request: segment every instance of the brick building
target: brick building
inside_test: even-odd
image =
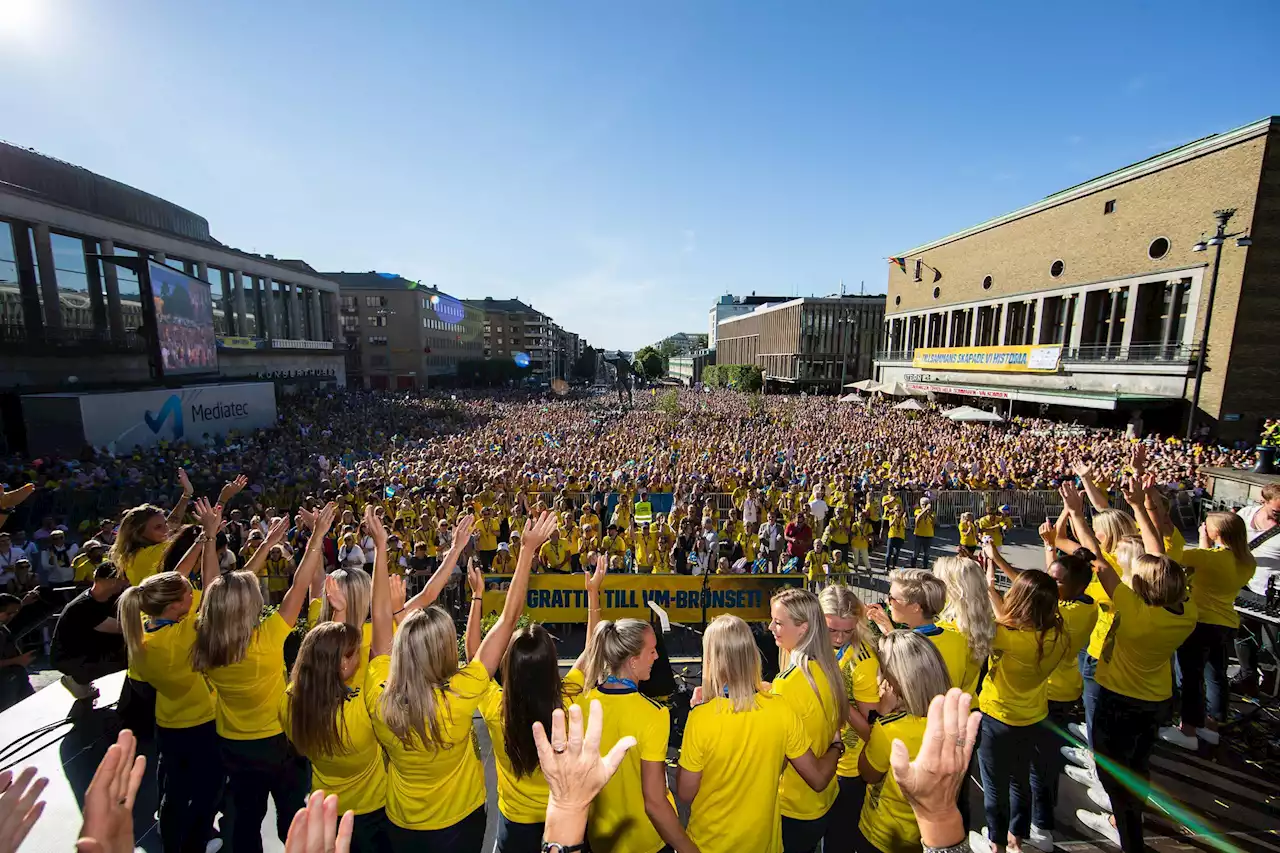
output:
[[[835,392],[841,385],[870,377],[885,309],[885,296],[842,296],[793,298],[781,303],[759,306],[751,313],[722,320],[717,327],[716,364],[754,364],[762,368],[767,386]]]
[[[546,315],[517,299],[497,299],[486,297],[482,299],[464,300],[464,304],[483,313],[483,358],[511,360],[519,352],[527,353],[530,360],[530,377],[544,381],[566,377],[572,366],[572,359],[568,357],[570,342],[565,332]],[[574,349],[580,349],[580,341],[572,344]]]
[[[1251,235],[1256,246],[1224,240],[1200,397],[1200,417],[1226,439],[1255,437],[1261,418],[1280,414],[1280,372],[1274,328],[1280,305],[1280,118],[1268,118],[1228,132],[1204,138],[1057,193],[1021,209],[898,254],[903,266],[890,262],[883,348],[876,358],[878,380],[903,382],[917,390],[994,400],[1026,414],[1039,411],[1118,424],[1141,414],[1147,427],[1175,433],[1185,428],[1208,311],[1215,246],[1196,246],[1216,232],[1215,211],[1233,210],[1226,233]]]
[[[339,328],[344,343],[348,383],[355,387],[378,389],[406,389],[431,387],[435,381],[456,375],[459,360],[481,358],[483,313],[433,287],[425,287],[401,277],[374,272],[357,273],[335,272],[322,274],[340,286]]]

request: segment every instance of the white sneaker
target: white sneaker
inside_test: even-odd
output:
[[[1196,731],[1199,738],[1209,744],[1215,746],[1220,743],[1220,736],[1218,731],[1209,729],[1204,727],[1198,727]]]
[[[98,689],[91,684],[82,684],[76,681],[68,675],[62,675],[60,682],[73,696],[76,700],[95,699],[100,695]]]
[[[1083,768],[1072,765],[1067,765],[1064,769],[1067,776],[1074,781],[1087,787],[1091,788],[1100,785],[1092,768],[1088,769]]]
[[[1115,827],[1111,825],[1108,815],[1095,813],[1079,808],[1076,813],[1077,820],[1085,826],[1091,829],[1116,846],[1120,845],[1119,835]]]
[[[1055,845],[1054,837],[1052,831],[1041,829],[1033,823],[1030,828],[1030,835],[1025,841],[1026,844],[1040,850],[1044,853],[1052,853]]]
[[[1159,728],[1159,738],[1164,741],[1193,752],[1197,751],[1199,746],[1199,740],[1196,736],[1186,735],[1179,728],[1171,726]]]
[[[1067,728],[1070,733],[1082,743],[1087,744],[1089,743],[1087,730],[1083,724],[1077,722],[1073,722],[1068,724]]]
[[[980,832],[970,830],[968,837],[969,845],[972,853],[994,853],[994,847],[986,836],[986,827]]]
[[[216,837],[209,840],[206,844],[205,853],[218,853],[224,846],[223,840],[219,837]]]
[[[1093,770],[1095,763],[1091,751],[1086,748],[1078,747],[1062,746],[1059,750],[1063,757],[1073,764],[1087,770]]]
[[[1094,804],[1107,813],[1114,813],[1108,793],[1099,785],[1088,787],[1087,792],[1088,797]]]

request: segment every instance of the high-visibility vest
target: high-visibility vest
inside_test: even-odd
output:
[[[652,522],[653,514],[653,508],[651,502],[647,501],[637,502],[634,506],[634,520],[637,526]]]

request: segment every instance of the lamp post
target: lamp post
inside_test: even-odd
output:
[[[856,328],[857,324],[855,319],[846,311],[836,320],[841,332],[840,337],[841,374],[840,385],[836,396],[843,395],[847,371],[847,365],[851,343],[846,347],[846,331]]]
[[[1196,363],[1193,397],[1187,420],[1186,437],[1188,441],[1192,440],[1201,392],[1211,322],[1223,245],[1228,238],[1235,237],[1237,247],[1244,248],[1251,246],[1252,242],[1247,232],[1226,233],[1226,225],[1235,213],[1236,209],[1222,209],[1214,212],[1217,222],[1215,234],[1205,242],[1203,238],[1192,247],[1192,252],[1204,252],[1209,245],[1215,247],[1215,252],[1205,317],[1205,321]]]

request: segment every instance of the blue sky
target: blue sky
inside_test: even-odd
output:
[[[1273,41],[1280,28],[1280,2],[1247,0],[1220,7],[1177,0],[1027,2],[555,2],[162,2],[155,0],[0,0],[0,135],[180,203],[208,218],[215,237],[238,248],[305,259],[319,269],[394,271],[464,297],[520,297],[599,347],[632,349],[676,331],[705,331],[708,307],[720,293],[827,294],[840,286],[884,292],[888,255],[1020,206],[1056,190],[1198,137],[1280,113],[1280,74]]]

